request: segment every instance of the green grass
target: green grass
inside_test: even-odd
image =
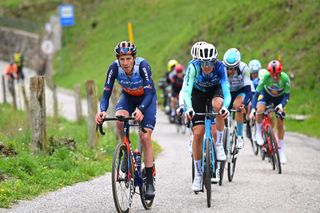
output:
[[[7,147],[13,148],[17,153],[17,155],[7,157],[0,154],[0,175],[4,174],[9,178],[4,181],[0,182],[0,207],[9,207],[11,203],[23,199],[29,199],[45,192],[56,190],[64,186],[87,180],[111,171],[112,157],[114,149],[117,143],[113,134],[109,130],[106,136],[100,138],[97,148],[91,149],[87,147],[87,126],[86,122],[76,123],[66,121],[62,119],[58,125],[54,124],[50,118],[47,123],[47,133],[48,137],[53,136],[55,142],[50,145],[51,154],[45,153],[32,154],[29,148],[30,146],[31,135],[28,121],[28,117],[24,112],[18,111],[14,111],[10,106],[4,105],[0,105],[0,112],[1,116],[0,125],[0,141]],[[67,138],[73,138],[76,143],[76,149],[74,150],[65,145],[60,145],[56,142],[64,140]],[[161,150],[158,144],[153,143],[156,156]],[[133,143],[133,147],[136,147],[137,136],[133,135],[132,139]]]

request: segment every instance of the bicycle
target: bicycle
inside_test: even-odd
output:
[[[219,178],[223,172],[224,166],[218,165],[225,162],[223,161],[219,161],[216,159],[215,150],[215,145],[213,142],[213,140],[211,132],[211,128],[212,122],[211,118],[214,117],[220,113],[210,112],[208,112],[210,107],[211,106],[207,105],[207,112],[203,113],[195,113],[195,115],[205,116],[205,133],[204,137],[202,141],[202,156],[201,163],[203,182],[204,187],[205,186],[206,190],[207,200],[207,204],[208,208],[211,207],[211,178],[215,179],[217,175],[216,174],[216,169],[219,168],[218,172]],[[203,186],[201,192],[205,192]],[[193,156],[192,158],[192,162],[194,165],[193,160],[194,162]],[[194,177],[194,173],[192,175],[193,179]],[[193,166],[193,170],[194,172],[194,167]]]
[[[260,151],[261,151],[262,159],[264,160],[266,156],[270,158],[270,162],[274,171],[276,168],[278,172],[280,175],[282,172],[281,164],[279,154],[278,148],[279,146],[277,138],[274,131],[272,123],[271,118],[268,114],[275,112],[277,117],[281,118],[279,119],[284,119],[285,114],[283,113],[279,113],[270,105],[271,106],[267,106],[265,111],[261,113],[256,113],[259,114],[263,114],[262,130],[262,134],[264,141],[264,145],[262,145]]]
[[[228,172],[228,182],[232,182],[234,176],[236,165],[236,163],[239,151],[236,147],[237,143],[237,129],[234,123],[234,113],[237,112],[241,112],[240,108],[239,110],[230,109],[230,114],[225,122],[224,135],[224,141],[225,149],[227,154]]]
[[[138,124],[139,125],[130,123],[128,122],[135,119],[132,117],[115,116],[117,117],[112,117],[103,119],[103,121],[120,121],[124,122],[124,134],[125,138],[123,142],[118,144],[115,150],[112,163],[112,189],[115,206],[118,212],[129,212],[132,204],[134,194],[139,193],[143,207],[147,210],[151,209],[153,203],[153,199],[149,200],[145,199],[146,186],[145,179],[145,170],[141,164],[142,147],[138,140],[138,148],[133,153],[130,138],[130,126],[139,126],[139,131],[146,133],[146,130]],[[102,124],[96,126],[102,135],[106,135],[102,128]],[[153,176],[155,182],[155,165],[153,165]],[[139,187],[139,192],[140,193],[136,192],[136,187]]]

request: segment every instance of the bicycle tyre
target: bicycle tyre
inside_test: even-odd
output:
[[[255,155],[258,155],[259,149],[259,147],[256,141],[255,139],[254,141],[253,135],[254,135],[256,130],[255,127],[255,123],[253,119],[251,119],[250,122],[250,131],[251,137],[250,139],[253,151]]]
[[[220,163],[219,174],[220,179],[219,180],[219,186],[221,186],[223,182],[224,171],[225,165],[225,161],[221,161],[217,163]]]
[[[211,170],[212,172],[211,163],[211,144],[208,138],[206,141],[206,149],[205,166],[205,170],[204,181],[206,189],[207,199],[207,205],[209,209],[211,206]]]
[[[119,144],[118,144],[114,153],[112,164],[112,173],[111,177],[112,185],[112,189],[114,201],[115,206],[118,212],[123,213],[128,213],[131,206],[131,205],[133,193],[134,188],[132,180],[128,180],[127,178],[128,170],[128,166],[125,167],[125,171],[122,171],[122,165],[123,159],[128,159],[128,155],[126,145],[122,143]],[[133,171],[130,171],[132,175],[133,175]],[[127,189],[129,191],[125,193],[124,193]],[[119,190],[120,195],[119,197],[118,192]],[[122,183],[124,183],[123,187]],[[122,192],[122,188],[124,189]],[[127,201],[124,200],[127,199]],[[127,156],[126,158],[124,157]]]
[[[270,138],[271,142],[270,140],[272,147],[272,155],[274,160],[274,164],[279,174],[283,173],[282,172],[281,164],[279,155],[279,151],[278,146],[274,133],[270,128],[269,130]]]
[[[144,181],[143,180],[143,185],[140,187],[139,188],[141,202],[143,206],[146,210],[150,210],[152,207],[152,203],[153,205],[154,198],[150,200],[146,200],[144,194],[145,196],[146,188],[145,180],[146,174],[145,176],[146,171],[145,173],[145,167],[142,171],[142,177]]]
[[[236,147],[236,131],[233,131],[232,135],[231,144],[230,142],[231,148],[231,161],[228,162],[228,178],[229,182],[232,182],[234,176],[236,165],[238,151]]]

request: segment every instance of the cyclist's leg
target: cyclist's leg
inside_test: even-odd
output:
[[[144,113],[144,118],[142,122],[142,125],[147,132],[145,133],[144,134],[141,130],[139,135],[140,139],[140,142],[143,148],[144,157],[144,161],[146,174],[146,193],[145,195],[146,199],[153,199],[155,195],[155,190],[153,182],[153,150],[151,142],[151,137],[156,121],[156,114],[157,110],[156,105],[156,96],[154,96],[150,105],[149,105]]]
[[[241,149],[242,147],[243,149],[243,142],[244,144],[243,137],[243,114],[240,112],[236,112],[236,116],[235,118],[237,122],[237,148]],[[236,98],[233,104],[234,104],[234,107],[237,111],[242,105],[244,100],[245,94],[243,93],[239,93]]]
[[[217,159],[220,160],[226,160],[226,156],[224,150],[223,142],[224,130],[224,119],[219,115],[217,115],[216,118],[216,151]],[[214,97],[212,101],[213,102],[213,106],[214,112],[218,113],[222,107],[223,103],[223,98],[219,97]]]
[[[261,93],[258,98],[257,108],[256,125],[256,134],[257,144],[261,146],[264,142],[262,136],[262,124],[263,114],[260,113],[263,113],[265,111],[266,107],[266,100],[267,102],[265,95],[262,93]]]
[[[128,96],[123,93],[122,93],[116,105],[115,110],[116,111],[115,114],[117,116],[122,116],[127,117],[133,112],[135,108],[133,104],[130,100]],[[122,141],[124,138],[123,130],[124,128],[124,123],[119,121],[117,121],[116,123],[118,136]]]

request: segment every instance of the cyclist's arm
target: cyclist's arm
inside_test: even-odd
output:
[[[138,107],[141,112],[144,113],[147,107],[151,104],[152,100],[152,99],[155,94],[154,81],[153,83],[151,72],[151,68],[149,64],[146,60],[145,60],[141,62],[139,67],[141,78],[142,76],[143,81],[144,93],[144,97],[141,104]]]
[[[289,76],[285,73],[283,72],[282,76],[284,76],[285,84],[284,92],[284,96],[281,102],[282,106],[284,107],[287,103],[289,99],[290,95],[291,85]]]
[[[193,86],[196,73],[196,70],[193,64],[192,63],[188,65],[186,75],[184,81],[185,87],[184,85],[182,91],[183,95],[183,99],[185,104],[186,111],[187,110],[191,108],[192,108],[191,93],[192,95]]]
[[[221,86],[224,98],[223,102],[223,106],[228,109],[230,105],[231,101],[230,85],[228,79],[225,66],[223,65],[221,65],[219,69],[219,73],[221,81]]]
[[[105,82],[103,94],[100,103],[100,110],[101,112],[105,111],[106,112],[108,108],[109,104],[109,100],[112,93],[114,82],[118,73],[118,68],[116,64],[117,63],[112,63],[109,68],[106,76],[106,80]]]
[[[264,78],[260,79],[258,85],[256,89],[255,95],[253,96],[252,103],[252,109],[255,109],[257,104],[257,100],[259,96],[264,88],[265,83],[268,77],[266,77],[270,75],[271,74],[267,73],[262,77]]]

